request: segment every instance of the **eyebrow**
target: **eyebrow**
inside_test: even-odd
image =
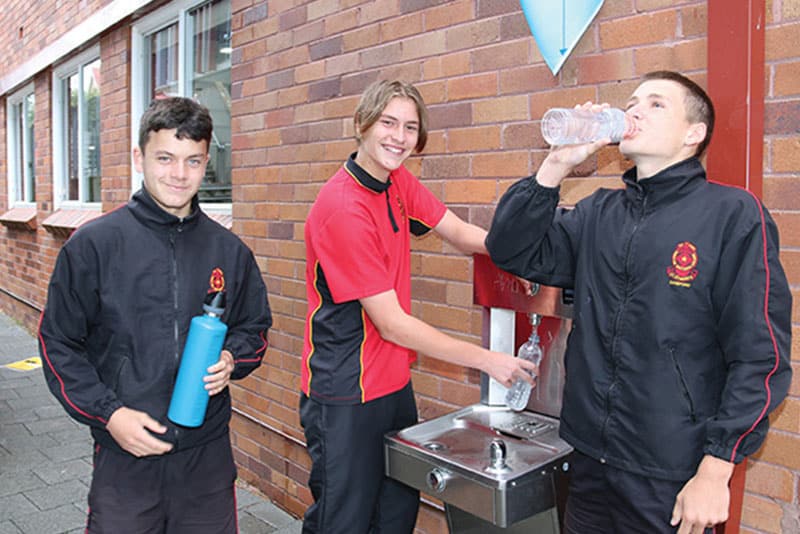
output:
[[[157,150],[155,153],[156,156],[167,155],[165,156],[175,157],[175,154],[165,150]],[[195,153],[197,154],[192,154],[188,155],[185,159],[188,159],[196,157],[202,157],[206,154],[200,153]]]
[[[393,120],[397,122],[401,122],[398,118],[389,114],[385,113],[381,113],[380,118],[387,118]],[[418,125],[420,121],[416,120],[411,120],[413,121],[408,121],[404,124],[411,124]]]
[[[650,99],[659,99],[666,100],[665,95],[658,93],[650,93],[645,95],[645,99],[649,100]],[[639,102],[639,97],[632,95],[629,99],[627,103],[628,105]]]

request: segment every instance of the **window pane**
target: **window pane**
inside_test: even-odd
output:
[[[24,125],[24,166],[24,185],[25,191],[24,200],[28,202],[35,202],[35,175],[34,122],[34,117],[35,98],[33,92],[24,99],[24,112],[25,116]]]
[[[101,150],[100,143],[100,71],[101,63],[99,58],[83,68],[83,107],[82,152],[83,178],[85,182],[85,202],[99,202],[101,198],[100,191],[101,184],[100,157]]]
[[[66,95],[66,113],[67,117],[66,121],[67,135],[67,177],[66,200],[70,200],[75,201],[79,200],[79,180],[78,157],[78,115],[80,94],[79,75],[76,73],[64,81],[67,88]]]
[[[24,201],[25,149],[24,106],[22,102],[13,105],[13,119],[15,127],[16,142],[15,153],[15,174],[14,178],[15,182],[15,196],[14,201]]]
[[[151,35],[149,39],[150,71],[150,99],[166,96],[179,96],[178,83],[178,24],[175,23]]]
[[[213,137],[209,148],[210,160],[199,195],[201,202],[231,202],[231,165],[230,161],[231,139],[230,57],[231,53],[230,40],[231,35],[230,8],[230,0],[214,0],[190,12],[189,22],[191,26],[190,33],[193,37],[188,57],[192,97],[207,107],[211,114],[214,125]]]

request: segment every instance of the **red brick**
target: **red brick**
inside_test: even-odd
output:
[[[391,41],[409,36],[417,35],[423,32],[423,14],[420,12],[394,17],[384,22],[380,23],[380,31],[381,39],[385,42]]]
[[[324,28],[326,36],[336,35],[340,34],[347,30],[348,30],[358,27],[358,10],[353,9],[331,14],[325,17],[325,24]]]
[[[706,36],[708,25],[708,9],[706,3],[700,3],[700,4],[682,9],[680,19],[681,23],[682,37]]]
[[[519,177],[531,174],[529,151],[515,152],[507,150],[502,152],[483,154],[478,154],[473,157],[472,176],[498,177]]]
[[[525,120],[529,119],[528,103],[528,97],[524,95],[498,97],[488,100],[475,102],[472,106],[472,115],[474,123],[478,124],[485,123],[493,123],[518,120]]]
[[[678,12],[674,10],[667,10],[654,13],[647,13],[621,19],[614,19],[600,23],[600,45],[603,50],[608,50],[631,47],[646,44],[660,43],[674,39],[676,35],[677,19]]]
[[[466,49],[473,49],[480,46],[498,41],[500,28],[499,19],[490,19],[470,23],[446,30],[446,35],[447,49],[451,51]]]
[[[781,404],[770,416],[770,426],[776,429],[782,430],[798,434],[800,434],[800,400],[794,398],[788,397]]]
[[[402,43],[402,55],[398,58],[393,58],[397,61],[408,61],[414,59],[439,55],[446,52],[447,49],[444,31],[425,32],[425,34],[404,39]]]
[[[754,458],[779,466],[785,467],[795,471],[800,470],[800,455],[795,454],[800,446],[800,436],[793,434],[770,432],[761,448],[754,456]]]
[[[706,38],[689,41],[682,41],[665,45],[659,45],[641,48],[637,48],[634,54],[637,74],[643,74],[656,70],[675,70],[681,72],[694,71],[704,67],[707,63],[707,45]]]
[[[635,75],[633,55],[633,51],[629,49],[623,49],[596,55],[577,58],[577,62],[579,70],[578,77],[579,83],[588,85],[596,83],[617,80],[624,80],[630,78]]]
[[[794,23],[778,26],[767,27],[765,34],[765,57],[766,61],[771,61],[781,59],[797,58],[797,50],[796,43],[800,42],[800,23],[796,22]]]
[[[474,180],[461,179],[457,180],[448,180],[445,184],[444,202],[449,204],[452,203],[465,204],[494,202],[496,193],[496,183],[491,180]]]
[[[529,100],[531,117],[534,120],[540,120],[547,110],[554,107],[566,107],[570,108],[588,101],[597,101],[597,91],[594,87],[588,86],[586,87],[564,88],[558,88],[552,91],[542,92],[530,96]]]
[[[772,164],[770,170],[777,173],[784,172],[796,172],[800,167],[800,135],[788,138],[782,138],[772,139],[770,143],[771,147],[771,152],[770,156]]]
[[[461,281],[470,281],[470,258],[463,256],[456,257],[434,256],[426,256],[420,257],[420,272],[414,274],[421,274],[434,278]]]
[[[363,4],[361,11],[361,24],[370,23],[376,21],[383,20],[396,17],[399,13],[399,8],[397,0],[375,0],[375,1]]]
[[[435,79],[445,77],[451,77],[465,74],[470,72],[470,51],[462,51],[424,60],[423,71],[425,79]]]
[[[774,84],[772,90],[772,94],[777,97],[782,96],[790,96],[800,94],[800,62],[794,61],[795,62],[782,63],[774,65]]]
[[[493,125],[473,128],[454,129],[450,129],[447,134],[447,150],[452,153],[492,150],[500,147],[500,126]]]
[[[500,71],[500,94],[507,94],[523,92],[527,93],[553,89],[558,86],[558,78],[553,76],[549,68],[543,65],[529,65]]]
[[[497,94],[498,86],[497,74],[493,72],[457,78],[452,79],[447,82],[447,95],[451,101],[455,100],[470,99],[493,96]]]
[[[472,20],[474,16],[474,2],[470,0],[447,1],[444,5],[430,8],[425,11],[425,29],[428,31],[454,25]]]
[[[771,500],[758,497],[751,495],[746,495],[743,503],[742,518],[742,524],[751,526],[760,532],[772,534],[782,534],[781,524],[782,510],[779,504]]]
[[[337,13],[340,7],[338,0],[315,0],[307,5],[307,16],[309,20],[313,20],[325,17],[326,21],[330,17]]]
[[[516,68],[520,65],[524,65],[531,62],[529,40],[525,39],[488,46],[472,52],[472,58],[473,70],[476,72],[487,71],[493,71],[510,68]]]

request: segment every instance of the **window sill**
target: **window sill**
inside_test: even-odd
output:
[[[73,231],[83,224],[102,215],[102,211],[98,210],[80,209],[59,209],[53,213],[42,222],[42,226],[53,235],[63,237],[69,237]]]
[[[19,230],[35,231],[37,227],[37,220],[36,222],[37,211],[37,207],[15,207],[0,215],[0,223],[10,229]]]
[[[229,230],[231,230],[232,226],[233,219],[232,214],[228,213],[216,212],[210,212],[204,210],[206,214],[210,218]]]

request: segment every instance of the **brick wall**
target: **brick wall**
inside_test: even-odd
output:
[[[56,40],[70,29],[89,17],[94,12],[109,4],[113,0],[75,0],[51,1],[5,0],[0,11],[0,28],[4,28],[0,35],[0,73],[8,73],[32,57],[32,53],[41,50]]]
[[[130,84],[130,42],[131,34],[129,25],[122,25],[103,35],[100,40],[101,62],[101,133],[102,145],[101,160],[102,176],[101,193],[104,212],[125,202],[130,198],[131,188],[131,151]]]
[[[48,68],[34,76],[35,108],[34,136],[35,140],[37,227],[35,231],[0,227],[0,252],[6,271],[0,283],[0,308],[33,331],[37,328],[40,311],[45,302],[50,273],[65,237],[49,233],[41,224],[53,211],[53,192],[51,108],[52,104],[51,86],[52,70]],[[123,24],[106,33],[100,40],[102,66],[101,83],[102,201],[104,212],[128,200],[130,193],[130,26]],[[26,3],[27,7],[18,11],[4,9],[0,14],[1,27],[24,26],[23,39],[15,38],[12,31],[0,35],[0,76],[9,73],[70,29],[107,4],[110,0],[98,1],[77,0],[70,2],[58,2],[56,7],[44,2]],[[6,157],[6,103],[3,97],[0,104],[3,119],[0,123],[0,161],[0,213],[10,209],[5,162]],[[50,17],[54,9],[59,17]]]
[[[800,532],[800,509],[797,502],[800,489],[800,342],[798,294],[800,283],[800,156],[800,55],[795,44],[800,39],[800,2],[793,0],[772,0],[766,2],[765,100],[763,200],[773,215],[781,231],[781,260],[792,287],[794,300],[792,361],[795,375],[789,397],[771,418],[772,428],[764,446],[757,454],[747,473],[746,485],[747,493],[744,504],[742,532]]]

